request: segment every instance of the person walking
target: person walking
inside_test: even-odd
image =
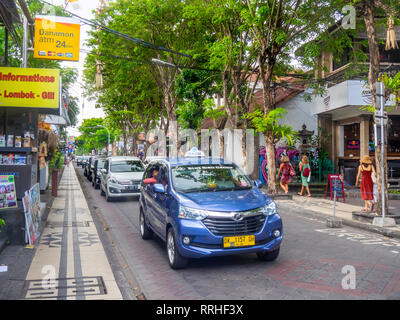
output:
[[[307,156],[303,156],[301,162],[299,163],[299,167],[301,179],[302,186],[301,191],[298,193],[301,197],[303,194],[304,188],[306,189],[308,197],[311,197],[311,194],[309,188],[309,183],[311,175],[309,160]]]
[[[285,194],[288,194],[289,190],[289,184],[291,181],[291,177],[296,174],[290,162],[289,157],[285,155],[281,157],[281,163],[277,176],[278,180],[280,175],[282,171],[282,174],[280,184],[281,187]]]
[[[365,155],[361,160],[361,164],[359,165],[357,177],[355,186],[358,187],[360,177],[361,175],[360,194],[365,203],[364,207],[361,211],[367,211],[372,210],[372,202],[374,198],[373,193],[373,183],[371,175],[376,173],[373,165],[371,160],[369,156]]]

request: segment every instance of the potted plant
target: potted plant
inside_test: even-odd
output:
[[[58,175],[64,164],[64,155],[60,152],[58,150],[54,152],[52,157],[50,161],[49,162],[49,168],[51,169],[52,175],[52,196],[57,197],[58,183]]]

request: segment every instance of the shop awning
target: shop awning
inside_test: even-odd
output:
[[[66,120],[63,117],[55,115],[46,115],[46,117],[42,120],[45,122],[49,124],[58,125],[66,125],[68,124]]]

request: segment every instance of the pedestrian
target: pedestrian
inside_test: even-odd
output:
[[[376,172],[373,172],[371,175],[371,176],[373,183],[373,201],[371,207],[371,212],[373,212],[376,205],[377,205],[378,199],[378,188]]]
[[[375,174],[375,170],[371,160],[369,156],[365,155],[361,160],[361,164],[359,165],[357,177],[355,186],[358,187],[360,176],[361,176],[360,192],[361,196],[365,203],[364,207],[361,211],[366,212],[372,210],[372,204],[371,200],[375,199],[374,198],[373,193],[373,187],[372,174]]]
[[[285,155],[281,157],[281,164],[277,175],[277,179],[279,179],[280,174],[282,171],[281,182],[280,180],[280,185],[285,194],[288,194],[289,188],[289,184],[291,181],[291,177],[295,175],[295,172],[291,164],[288,156]]]
[[[308,197],[311,197],[311,194],[309,189],[309,185],[311,174],[310,166],[308,157],[304,155],[302,158],[301,162],[299,163],[299,167],[301,179],[302,186],[301,191],[298,193],[301,197],[303,194],[304,188],[306,189]]]

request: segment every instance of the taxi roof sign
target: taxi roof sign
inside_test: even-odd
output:
[[[204,153],[196,147],[193,147],[193,148],[185,153],[185,157],[205,157]]]

